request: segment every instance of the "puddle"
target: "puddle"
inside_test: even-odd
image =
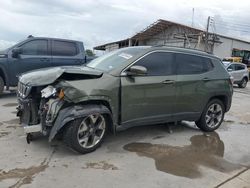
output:
[[[94,162],[86,163],[86,166],[81,168],[84,169],[90,169],[88,168],[95,169],[110,170],[118,170],[118,166],[117,168],[115,165],[107,163],[106,161],[101,161],[99,162]]]
[[[5,131],[1,131],[0,134],[0,138],[6,136],[10,134],[10,132]]]
[[[20,119],[16,118],[8,121],[4,121],[4,123],[9,124],[19,124],[19,120]]]
[[[1,106],[8,107],[15,107],[19,104],[15,103],[8,103]]]
[[[168,173],[178,176],[190,178],[198,178],[202,176],[198,166],[205,166],[221,172],[230,172],[237,169],[241,168],[243,166],[236,164],[234,164],[224,159],[223,160],[224,150],[224,144],[216,132],[212,132],[204,135],[196,135],[190,138],[191,144],[183,147],[157,144],[145,143],[131,143],[124,146],[124,149],[131,152],[136,152],[138,156],[142,156],[154,159],[156,168],[157,170]]]
[[[7,171],[0,171],[0,183],[2,180],[11,179],[19,179],[19,181],[10,187],[14,188],[18,188],[25,184],[29,184],[32,182],[35,175],[45,170],[48,166],[48,165],[45,160],[38,166],[34,166],[27,168],[17,168]]]

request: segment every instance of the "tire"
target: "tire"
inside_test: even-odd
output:
[[[4,81],[2,77],[0,75],[0,95],[3,94],[4,88]]]
[[[89,115],[82,118],[77,119],[69,123],[64,132],[64,138],[63,136],[64,141],[66,144],[68,146],[75,151],[76,151],[83,154],[89,153],[94,151],[99,147],[100,147],[103,141],[105,136],[108,129],[108,122],[109,122],[106,115],[95,112],[97,113],[89,114]]]
[[[211,100],[210,100],[204,109],[201,116],[199,120],[195,122],[198,128],[199,128],[203,131],[207,132],[211,132],[219,128],[224,118],[225,111],[225,107],[221,100],[217,99],[213,99]]]
[[[247,86],[247,82],[248,82],[247,78],[243,78],[240,84],[238,84],[239,88],[245,88]]]

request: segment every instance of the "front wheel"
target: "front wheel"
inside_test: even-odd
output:
[[[100,146],[103,141],[107,128],[107,121],[105,114],[95,113],[82,118],[72,121],[65,131],[64,138],[64,140],[69,147],[78,152],[83,154],[91,152],[95,150]]]
[[[4,89],[4,81],[2,77],[0,75],[0,95],[3,93]]]
[[[245,88],[247,85],[247,78],[243,78],[240,84],[237,85],[241,88]]]
[[[224,104],[219,100],[217,99],[213,99],[207,104],[200,118],[196,123],[197,127],[199,127],[202,131],[209,132],[216,130],[221,124],[224,118],[225,110]]]

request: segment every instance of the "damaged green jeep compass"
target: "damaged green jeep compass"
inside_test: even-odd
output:
[[[183,120],[192,121],[203,131],[213,131],[221,125],[225,113],[230,109],[233,90],[232,83],[229,75],[223,66],[219,58],[209,54],[195,50],[171,47],[145,47],[139,46],[120,49],[106,54],[92,61],[84,66],[60,67],[42,69],[24,74],[19,77],[18,92],[18,116],[27,136],[28,142],[32,133],[40,132],[48,136],[50,142],[60,133],[68,146],[81,153],[87,153],[93,151],[101,145],[108,130],[114,132],[130,127],[149,124],[158,124]]]

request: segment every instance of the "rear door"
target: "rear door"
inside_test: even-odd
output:
[[[191,119],[199,115],[203,109],[208,99],[208,94],[212,88],[212,84],[211,80],[213,79],[210,74],[209,71],[213,69],[213,65],[210,59],[199,56],[186,54],[177,53],[176,56],[177,71],[176,92],[176,101],[175,116],[177,120]]]
[[[237,77],[237,81],[241,81],[245,75],[246,72],[245,65],[239,64],[235,64],[235,69]]]
[[[52,62],[53,66],[66,66],[79,65],[83,64],[84,60],[83,55],[77,42],[72,41],[56,40],[52,40]]]
[[[18,58],[12,58],[10,64],[12,76],[16,84],[17,80],[17,79],[16,75],[29,71],[42,68],[49,67],[51,66],[51,55],[49,51],[49,44],[47,39],[35,39],[25,43],[20,46],[18,46],[22,48],[22,54],[20,54]]]
[[[121,77],[121,100],[122,122],[123,125],[146,124],[161,122],[168,120],[171,120],[171,118],[175,104],[175,83],[176,77],[175,72],[174,57],[172,53],[164,52],[154,52],[149,54],[137,61],[134,65],[138,65],[143,66],[147,68],[147,76],[129,76]]]

